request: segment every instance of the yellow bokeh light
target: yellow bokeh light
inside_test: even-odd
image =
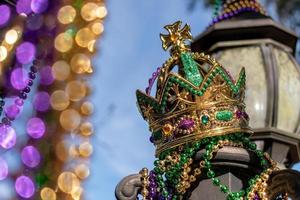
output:
[[[99,34],[103,33],[104,29],[104,25],[102,23],[98,22],[94,23],[93,23],[91,27],[92,32],[97,35],[101,35]]]
[[[84,179],[88,177],[90,173],[89,167],[88,166],[84,164],[79,164],[81,165],[76,166],[75,170],[75,174],[81,179]]]
[[[90,52],[94,52],[95,50],[95,48],[96,40],[93,40],[88,43],[88,47],[87,47]],[[86,71],[89,73],[93,72],[89,70],[88,70]],[[92,70],[92,68],[88,68],[91,69]]]
[[[56,200],[56,194],[54,190],[50,188],[46,187],[42,189],[40,193],[41,199],[44,200]]]
[[[88,28],[84,28],[80,29],[77,33],[75,37],[75,40],[78,45],[82,47],[88,47],[89,42],[90,42],[95,39],[95,36],[93,32]]]
[[[81,124],[80,127],[80,133],[85,136],[91,136],[89,135],[93,134],[93,127],[92,123],[88,122],[85,122]]]
[[[73,199],[74,200],[80,200],[83,192],[83,189],[81,187],[77,187],[79,188],[76,188],[76,190],[72,191],[71,195]]]
[[[57,17],[60,23],[64,24],[68,24],[73,22],[76,16],[76,11],[72,6],[68,5],[63,7],[58,11]]]
[[[76,53],[72,58],[70,63],[71,65],[72,71],[79,74],[86,72],[90,67],[91,69],[91,61],[89,57],[85,54],[81,53]]]
[[[52,73],[55,79],[61,81],[65,80],[69,77],[70,73],[70,67],[68,63],[65,61],[62,60],[55,62],[52,67]]]
[[[55,48],[59,51],[63,53],[67,52],[72,48],[73,44],[73,39],[71,35],[66,33],[60,33],[60,34],[56,36],[54,43]]]
[[[74,173],[70,172],[64,172],[59,175],[57,183],[60,190],[64,192],[65,193],[70,194],[76,191],[80,186],[80,182],[76,175]]]
[[[7,50],[4,46],[0,46],[0,62],[5,60],[7,57]]]
[[[102,18],[106,17],[107,13],[107,10],[105,6],[99,6],[97,9],[96,13],[97,17],[102,19]]]
[[[84,96],[85,98],[86,92],[86,88],[84,83],[80,81],[75,80],[68,82],[68,83],[66,87],[66,92],[68,95],[71,101],[80,101]]]
[[[88,142],[86,142],[82,143],[79,147],[79,151],[80,155],[84,157],[88,157],[92,154],[93,150],[93,146]]]
[[[97,18],[97,13],[98,5],[96,3],[88,2],[90,3],[86,3],[81,9],[81,15],[83,19],[87,21],[91,21]]]
[[[73,131],[79,126],[81,121],[81,117],[79,113],[74,109],[67,109],[62,112],[60,116],[60,123],[63,128],[68,131]]]
[[[84,102],[81,106],[81,113],[85,115],[91,115],[93,113],[94,107],[92,103],[90,102]]]
[[[70,102],[69,103],[69,98],[65,91],[61,90],[58,90],[54,91],[51,95],[50,99],[50,103],[53,109],[60,111],[61,111],[67,108],[68,107]]]
[[[5,35],[5,40],[7,43],[12,45],[13,44],[18,40],[18,32],[14,29],[12,29],[8,31],[7,32]]]

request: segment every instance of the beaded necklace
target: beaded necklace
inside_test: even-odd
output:
[[[258,150],[255,143],[251,142],[247,134],[239,133],[224,136],[219,136],[211,138],[206,138],[198,142],[179,147],[175,149],[164,152],[160,154],[158,159],[154,162],[155,168],[149,172],[145,168],[140,171],[142,183],[142,189],[141,193],[144,199],[148,199],[152,200],[156,199],[161,200],[180,200],[186,192],[201,174],[203,174],[212,180],[212,184],[220,188],[220,189],[226,196],[228,200],[254,200],[265,199],[268,176],[275,170],[278,170],[275,163],[268,154]],[[260,165],[262,169],[261,173],[257,175],[248,181],[248,185],[246,189],[235,192],[230,191],[228,186],[221,183],[220,179],[216,178],[215,172],[212,167],[211,161],[215,153],[225,146],[243,147],[256,154],[260,161]],[[193,158],[198,151],[204,148],[205,150],[198,167],[192,166]]]
[[[228,0],[224,3],[220,0],[216,0],[215,4],[214,8],[215,7],[213,15],[213,19],[210,25],[217,23],[221,21],[226,20],[238,15],[238,14],[246,12],[252,12],[259,13],[262,15],[267,15],[266,11],[264,9],[260,4],[260,3],[255,0]],[[220,8],[222,8],[221,12]]]

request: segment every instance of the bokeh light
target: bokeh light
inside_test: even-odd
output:
[[[5,60],[7,57],[7,51],[6,47],[2,46],[0,46],[0,62]]]
[[[9,44],[13,44],[17,41],[19,36],[18,37],[18,32],[14,29],[10,29],[12,30],[7,31],[5,35],[5,41]]]
[[[16,9],[19,14],[30,14],[32,12],[31,7],[31,0],[18,0],[16,5]]]
[[[97,35],[99,35],[103,33],[104,29],[104,27],[102,23],[98,22],[94,23],[93,23],[91,27],[92,32]]]
[[[75,192],[77,188],[80,187],[80,183],[78,179],[74,173],[70,172],[64,172],[59,175],[57,183],[60,190],[68,194],[71,194],[74,190]]]
[[[13,70],[10,77],[10,82],[13,87],[18,90],[23,90],[27,85],[29,79],[27,73],[27,71],[25,69],[21,68],[17,68]]]
[[[80,101],[84,96],[85,98],[86,92],[86,88],[84,83],[80,81],[75,80],[68,82],[68,83],[66,87],[66,92],[68,95],[71,101]]]
[[[43,120],[37,117],[32,117],[34,118],[29,119],[26,125],[26,128],[27,134],[31,137],[35,139],[41,138],[44,134],[46,129],[45,124]]]
[[[68,131],[73,131],[79,126],[81,121],[81,117],[77,110],[73,109],[67,109],[62,112],[60,116],[60,123],[63,128]]]
[[[1,12],[0,19],[0,27],[6,25],[9,21],[11,17],[11,12],[10,8],[6,5],[0,5],[0,14]]]
[[[29,198],[33,196],[35,191],[35,187],[33,182],[29,177],[25,176],[22,176],[18,177],[15,183],[15,187],[16,191],[21,197],[25,198]]]
[[[84,143],[80,144],[79,148],[79,152],[81,156],[86,157],[88,157],[92,154],[93,150],[93,146],[88,142],[82,142]]]
[[[42,200],[56,200],[56,194],[54,190],[48,187],[46,187],[42,189],[40,195]]]
[[[46,11],[48,7],[48,0],[31,0],[31,8],[34,13],[42,13]]]
[[[73,44],[73,37],[70,35],[66,33],[61,33],[57,36],[56,37],[54,43],[55,48],[59,51],[63,53],[67,52],[72,48]]]
[[[95,39],[95,35],[91,32],[89,28],[83,28],[79,30],[76,35],[75,40],[77,44],[81,47],[88,47],[89,43]]]
[[[41,92],[37,92],[34,97],[33,101],[33,105],[35,109],[36,110],[42,112],[44,112],[48,110],[50,106],[50,97],[48,93],[44,91],[39,91]]]
[[[81,124],[80,127],[80,133],[84,136],[91,136],[89,135],[93,134],[93,124],[89,122],[85,122]]]
[[[39,151],[33,146],[27,146],[22,150],[21,155],[22,160],[25,165],[31,168],[33,168],[39,165],[41,159]]]
[[[83,19],[87,21],[91,21],[97,18],[97,13],[96,13],[98,6],[96,3],[90,2],[83,5],[83,7],[81,9],[81,15]]]
[[[36,54],[36,49],[35,45],[30,42],[23,42],[17,47],[16,52],[16,56],[18,61],[22,64],[27,64],[31,63],[34,59]]]
[[[7,163],[4,159],[0,157],[0,181],[6,179],[8,174],[8,167]]]
[[[87,101],[88,102],[84,102],[81,106],[81,113],[85,115],[91,115],[93,113],[94,107],[92,103]]]
[[[69,98],[65,91],[61,90],[58,90],[54,91],[51,95],[50,99],[50,103],[53,109],[60,111],[64,110],[65,109],[69,106],[70,103]]]
[[[73,56],[70,63],[71,65],[72,71],[79,74],[86,72],[90,67],[91,69],[91,61],[89,57],[85,54],[81,53],[78,53],[74,55]]]
[[[40,84],[43,85],[51,85],[53,83],[54,79],[53,75],[52,74],[52,68],[50,66],[47,66],[43,67],[40,71]]]
[[[55,79],[61,81],[65,80],[69,77],[70,73],[70,68],[69,64],[66,61],[60,60],[56,62],[55,62],[52,67],[52,73]]]
[[[68,24],[73,22],[76,16],[76,11],[72,6],[68,5],[63,7],[58,11],[57,17],[60,23],[64,24]]]
[[[78,164],[80,165],[76,166],[75,171],[76,175],[81,179],[85,179],[89,176],[90,172],[89,167],[85,164]]]
[[[5,149],[9,149],[16,145],[16,133],[14,129],[10,126],[6,125],[1,124],[3,125],[0,125],[0,145]]]

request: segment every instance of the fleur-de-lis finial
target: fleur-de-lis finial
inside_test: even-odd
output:
[[[185,43],[186,40],[191,40],[192,38],[192,36],[190,30],[190,26],[186,24],[182,29],[180,29],[181,27],[182,22],[180,21],[178,21],[170,25],[166,25],[164,28],[170,33],[166,35],[164,34],[160,34],[160,38],[162,41],[162,46],[164,50],[168,50],[171,46],[171,54],[185,51],[189,50],[189,48]]]

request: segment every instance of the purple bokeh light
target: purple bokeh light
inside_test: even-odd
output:
[[[12,148],[16,143],[16,133],[14,129],[10,126],[2,124],[1,126],[0,124],[0,144],[3,148],[8,149]]]
[[[32,62],[35,58],[36,53],[36,49],[35,45],[30,42],[22,42],[16,49],[16,56],[18,61],[22,64],[28,64]]]
[[[54,79],[52,73],[52,68],[50,66],[47,66],[43,67],[40,71],[40,84],[45,85],[49,85],[53,83]]]
[[[36,95],[34,97],[33,105],[36,110],[42,112],[44,112],[48,110],[50,106],[50,97],[48,93],[43,91],[36,93]]]
[[[10,79],[11,84],[15,89],[20,90],[24,89],[27,85],[29,79],[27,73],[28,72],[24,69],[22,68],[17,68],[13,70],[11,74]]]
[[[34,13],[42,13],[47,10],[48,6],[48,0],[32,0],[31,4],[31,8]]]
[[[16,6],[17,13],[22,14],[20,13],[29,14],[32,12],[31,7],[31,0],[18,0]]]
[[[7,177],[8,173],[8,167],[7,163],[4,159],[0,157],[0,181],[5,179]]]
[[[33,182],[29,177],[25,176],[22,176],[18,177],[15,183],[15,187],[16,191],[21,197],[25,198],[29,198],[33,196],[35,191],[35,187]]]
[[[22,150],[21,154],[21,158],[24,164],[27,166],[31,168],[33,168],[39,165],[41,158],[39,151],[33,146],[27,146]]]
[[[45,124],[42,119],[36,117],[34,118],[29,119],[26,126],[26,130],[29,136],[30,136],[35,139],[41,138],[44,134],[46,129],[45,126]]]
[[[10,8],[6,5],[0,5],[0,26],[3,26],[7,24],[11,17],[11,12]]]

